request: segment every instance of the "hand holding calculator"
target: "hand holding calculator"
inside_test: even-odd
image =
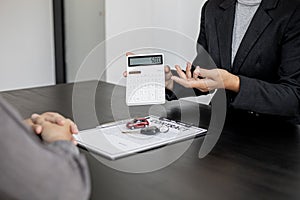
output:
[[[164,67],[163,54],[140,54],[138,55],[131,55],[127,56],[127,74],[126,97],[126,104],[129,106],[141,105],[158,104],[165,104],[165,80]]]

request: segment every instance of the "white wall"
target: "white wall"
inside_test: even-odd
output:
[[[66,53],[67,81],[70,82],[74,82],[76,78],[81,80],[85,80],[98,79],[98,73],[96,73],[99,69],[104,68],[105,62],[105,52],[103,51],[98,53],[98,56],[94,57],[89,57],[89,65],[87,70],[85,70],[85,73],[78,75],[79,69],[85,59],[95,47],[105,39],[105,35],[104,4],[104,0],[65,0],[64,3],[65,11],[65,15]]]
[[[129,51],[133,51],[137,53],[158,52],[165,52],[165,62],[172,67],[176,64],[185,65],[186,61],[192,61],[195,55],[196,43],[199,29],[201,8],[206,0],[125,0],[106,0],[106,24],[105,28],[106,34],[106,50],[107,72],[106,70],[107,81],[117,84],[124,85],[126,80],[122,77],[122,73],[125,69],[126,63],[125,56],[125,52]]]
[[[1,0],[0,3],[0,54],[0,91],[14,89],[31,87],[49,85],[55,83],[54,50],[53,35],[53,25],[52,0],[28,0],[24,1],[18,0]]]

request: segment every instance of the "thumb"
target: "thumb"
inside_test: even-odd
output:
[[[165,73],[169,73],[171,70],[169,66],[167,65],[165,65],[164,68]]]
[[[126,52],[126,56],[133,55],[135,54],[131,52]]]
[[[212,74],[211,75],[211,70],[204,69],[199,67],[198,66],[195,70],[193,75],[195,78],[199,76],[203,78],[211,78]]]
[[[172,75],[173,75],[169,66],[167,64],[164,68],[166,78],[170,79]]]

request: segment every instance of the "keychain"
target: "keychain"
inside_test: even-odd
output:
[[[122,133],[134,134],[139,133],[145,135],[156,135],[158,133],[165,133],[169,131],[169,127],[168,127],[164,125],[158,128],[157,126],[151,126],[136,130],[130,130],[122,131]]]

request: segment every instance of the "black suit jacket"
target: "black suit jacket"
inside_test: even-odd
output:
[[[212,65],[203,64],[203,48],[208,52],[218,68],[224,69],[240,77],[240,91],[236,94],[226,91],[229,108],[236,110],[242,110],[254,113],[273,115],[299,120],[300,84],[300,14],[299,1],[293,0],[262,0],[261,4],[256,13],[241,43],[235,58],[233,65],[231,65],[231,54],[232,36],[235,12],[235,0],[208,0],[202,8],[200,32],[198,40],[198,56],[194,61],[193,65],[205,68],[215,67]]]

